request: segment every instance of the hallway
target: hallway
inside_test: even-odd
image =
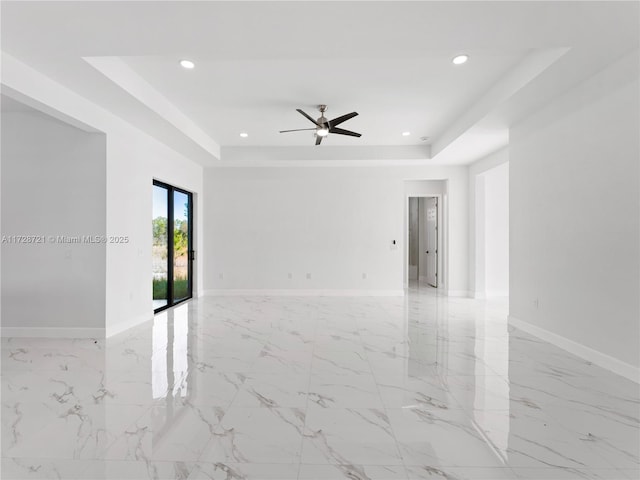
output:
[[[2,339],[2,478],[128,479],[141,478],[180,479],[491,479],[638,478],[639,386],[518,330],[506,327],[507,305],[498,302],[441,297],[433,289],[411,288],[406,297],[204,297],[157,315],[153,321],[105,341],[52,339]]]

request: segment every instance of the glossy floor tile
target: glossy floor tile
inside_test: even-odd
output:
[[[447,298],[426,287],[413,286],[404,298],[294,297],[204,297],[160,314],[153,320],[107,340],[33,339],[2,339],[2,479],[107,479],[417,480],[424,479],[640,479],[640,386],[507,325],[507,302]]]

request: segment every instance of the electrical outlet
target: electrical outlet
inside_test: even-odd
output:
[[[219,273],[219,279],[222,280],[224,279],[224,275],[223,273]]]
[[[311,273],[307,273],[306,275],[306,279],[311,279]]]
[[[363,280],[367,279],[367,273],[362,273],[362,278]]]
[[[292,279],[293,277],[292,273],[290,271],[288,274],[288,279]]]

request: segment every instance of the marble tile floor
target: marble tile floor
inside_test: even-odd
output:
[[[429,288],[412,288],[406,297],[314,297],[204,297],[155,316],[154,320],[108,340],[32,339],[3,339],[1,373],[2,479],[259,479],[263,480],[574,479],[640,479],[640,386],[507,325],[507,303],[441,297]]]

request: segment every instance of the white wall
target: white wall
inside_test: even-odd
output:
[[[129,236],[128,244],[107,244],[106,251],[105,319],[106,334],[109,336],[153,317],[152,292],[151,228],[152,206],[152,182],[154,178],[170,183],[194,193],[196,262],[194,293],[202,290],[203,234],[203,200],[202,167],[167,147],[108,111],[90,102],[10,56],[2,54],[2,81],[3,91],[18,99],[72,122],[91,127],[106,134],[107,149],[106,166],[106,234]]]
[[[212,223],[209,238],[212,261],[207,268],[205,282],[213,288],[245,289],[402,290],[401,244],[403,219],[402,185],[399,181],[391,185],[383,179],[343,177],[338,170],[316,172],[310,169],[294,170],[217,169],[208,171],[206,184],[209,191],[208,218]],[[392,250],[392,240],[396,240],[397,248]],[[329,178],[322,173],[334,173]]]
[[[153,316],[152,291],[152,261],[151,256],[152,234],[151,228],[153,178],[195,193],[194,198],[194,247],[197,257],[194,267],[194,296],[202,289],[203,230],[204,219],[202,205],[203,192],[201,167],[170,150],[149,137],[140,134],[136,131],[122,131],[107,135],[107,231],[115,235],[129,235],[132,239],[131,243],[124,245],[107,245],[107,334],[110,335]]]
[[[466,248],[466,170],[462,167],[371,167],[307,167],[302,168],[238,168],[206,169],[205,177],[207,221],[205,237],[208,255],[205,265],[205,289],[210,290],[312,290],[372,293],[400,293],[403,288],[405,264],[406,204],[405,179],[448,179],[451,186],[451,239],[455,238],[451,282],[456,291],[467,291]],[[392,240],[396,240],[397,249],[392,249]]]
[[[4,240],[2,244],[2,316],[4,334],[29,329],[33,335],[52,334],[55,328],[81,329],[81,333],[90,336],[104,336],[105,312],[105,263],[106,247],[104,243],[63,243],[58,237],[104,236],[106,231],[106,147],[104,134],[85,132],[41,113],[27,110],[2,113],[2,202],[1,229]],[[11,235],[38,235],[40,244],[11,243]]]
[[[490,297],[508,296],[509,292],[509,166],[508,162],[491,169],[481,175],[484,179],[484,240],[485,296]]]
[[[640,315],[638,297],[640,289],[640,233],[639,163],[640,147],[638,52],[636,50],[574,88],[510,130],[510,180],[511,190],[510,315],[516,319],[569,340],[602,360],[608,356],[635,367],[640,366]]]
[[[497,227],[502,233],[496,237],[492,237],[492,232],[487,233],[487,195],[493,195],[492,205],[506,204],[508,209],[508,178],[504,179],[504,174],[492,184],[493,189],[498,188],[498,192],[492,193],[486,189],[487,177],[490,172],[499,171],[500,167],[508,163],[509,159],[509,148],[503,148],[487,156],[468,166],[469,206],[469,284],[470,290],[475,298],[485,298],[487,294],[487,267],[492,268],[487,261],[487,248],[492,248],[491,244],[497,241],[499,250],[493,252],[501,258],[493,258],[492,263],[498,262],[501,266],[490,276],[508,279],[508,274],[502,265],[508,264],[508,252],[499,253],[504,250],[501,244],[508,240],[504,234],[505,228],[508,233],[508,219],[502,210],[489,215],[493,217],[492,226]],[[508,295],[508,284],[504,286],[504,280],[490,280],[503,286],[491,289],[491,294]],[[487,234],[490,240],[487,244]],[[495,224],[499,221],[500,225]]]
[[[405,193],[408,197],[415,196],[420,197],[444,195],[447,189],[446,181],[436,180],[407,180],[405,183]]]

